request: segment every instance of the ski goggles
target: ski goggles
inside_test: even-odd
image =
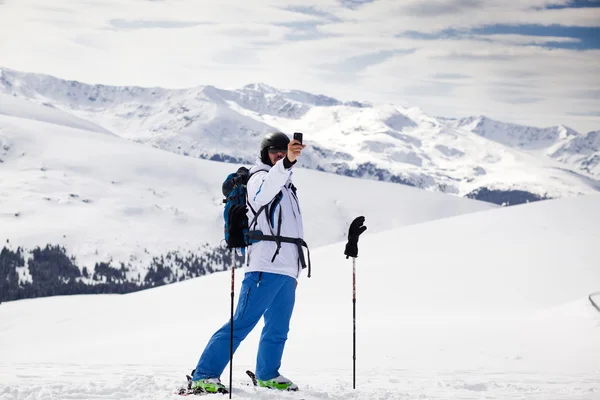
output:
[[[287,153],[288,149],[287,146],[283,147],[284,146],[272,146],[268,147],[268,152],[271,154],[283,153]]]

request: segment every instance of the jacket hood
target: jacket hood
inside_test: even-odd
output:
[[[255,166],[251,167],[249,171],[250,175],[262,171],[269,172],[273,167],[262,162],[259,156],[256,159]],[[291,174],[290,175],[286,183],[290,183],[292,181]],[[281,165],[280,167],[282,171],[283,170],[283,166]],[[280,163],[281,161],[277,162]]]
[[[264,171],[268,172],[272,167],[266,164],[261,161],[260,157],[256,157],[255,165],[250,169],[250,174],[252,174],[260,171]]]

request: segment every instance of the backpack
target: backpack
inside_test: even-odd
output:
[[[229,174],[226,178],[222,185],[222,192],[225,197],[223,201],[225,205],[223,214],[224,216],[224,237],[228,248],[232,248],[241,247],[243,252],[248,243],[232,234],[232,228],[242,226],[244,239],[248,232],[248,218],[244,215],[241,221],[235,221],[231,219],[235,217],[229,213],[233,206],[238,205],[243,205],[247,204],[247,185],[250,175],[248,168],[242,166],[235,172]]]
[[[228,248],[244,248],[257,241],[251,238],[252,234],[264,236],[261,231],[249,231],[249,226],[252,224],[256,225],[256,220],[259,214],[263,211],[267,213],[271,225],[274,225],[274,212],[276,207],[281,200],[282,196],[281,192],[268,204],[260,208],[257,213],[247,201],[247,184],[251,175],[248,169],[242,166],[235,172],[229,174],[226,178],[222,185],[222,192],[225,197],[222,201],[225,205],[223,213],[224,217],[224,237]],[[231,209],[237,205],[246,205],[255,216],[251,224],[246,214],[240,215],[231,214]],[[241,226],[243,234],[241,238],[238,231]]]

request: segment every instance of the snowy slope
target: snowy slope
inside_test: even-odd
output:
[[[528,150],[537,150],[547,148],[573,136],[578,136],[577,132],[567,127],[559,126],[540,129],[521,125],[505,123],[499,121],[495,121],[483,116],[478,117],[473,117],[452,121],[454,126],[466,129],[477,134],[508,146]]]
[[[521,125],[505,123],[481,116],[455,120],[449,120],[452,126],[459,127],[508,146],[525,150],[532,150],[550,157],[572,167],[577,171],[582,171],[596,177],[600,176],[600,131],[592,131],[585,134],[580,134],[566,126],[559,126],[540,129]]]
[[[0,190],[0,242],[14,249],[20,246],[30,249],[48,244],[63,245],[76,260],[79,267],[92,270],[96,262],[126,263],[133,267],[132,274],[144,273],[150,259],[171,252],[200,252],[205,245],[216,247],[221,245],[223,224],[221,184],[228,174],[237,169],[237,165],[191,158],[128,141],[107,133],[104,129],[57,110],[20,99],[0,95]],[[372,216],[373,232],[460,214],[490,209],[494,205],[388,183],[354,179],[296,167],[294,174],[304,212],[307,242],[314,247],[342,240],[346,234],[347,225],[356,215],[366,212],[375,204],[380,211]]]
[[[600,196],[592,195],[485,211],[375,233],[369,216],[379,211],[372,205],[366,213],[369,230],[361,237],[357,271],[357,391],[352,390],[352,341],[351,262],[343,257],[343,241],[314,251],[314,277],[299,281],[297,305],[281,372],[295,380],[303,392],[296,394],[273,393],[243,386],[245,369],[253,368],[260,326],[241,345],[234,361],[234,398],[379,399],[595,399],[600,391],[598,360],[600,356],[600,314],[588,303],[586,295],[599,289],[600,277],[594,244],[600,239]],[[214,330],[228,319],[230,274],[226,272],[123,296],[71,296],[3,303],[0,309],[0,395],[4,399],[64,398],[175,399],[172,389],[183,382],[183,375],[193,368],[202,349]],[[237,271],[237,294],[242,270]],[[228,368],[222,379],[228,381]]]
[[[301,166],[346,175],[408,184],[433,191],[440,191],[463,196],[472,195],[482,188],[503,191],[526,191],[541,197],[558,197],[598,191],[597,160],[600,155],[596,142],[563,126],[544,129],[506,124],[482,118],[455,120],[431,117],[416,108],[406,108],[390,104],[378,105],[353,102],[346,103],[324,96],[289,90],[280,90],[261,84],[252,84],[236,90],[224,90],[209,86],[175,90],[156,88],[122,87],[92,85],[45,76],[1,69],[0,91],[35,102],[48,104],[101,126],[123,137],[186,155],[216,160],[250,161],[255,158],[257,138],[269,130],[302,131],[309,146]]]
[[[6,95],[0,93],[0,115],[20,117],[21,118],[50,123],[56,125],[102,133],[111,134],[111,132],[101,127],[86,120],[77,117],[69,113],[56,109],[51,104],[38,104],[29,102],[25,99]]]

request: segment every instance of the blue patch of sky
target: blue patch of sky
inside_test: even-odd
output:
[[[290,31],[284,35],[284,40],[294,41],[311,40],[322,39],[336,36],[336,35],[329,33],[319,31],[318,27],[326,23],[319,21],[304,21],[302,22],[296,22],[273,24],[277,26],[282,26],[290,29]]]
[[[352,9],[356,9],[365,4],[371,3],[375,1],[376,0],[338,0],[338,1],[343,7]]]
[[[600,7],[600,0],[575,0],[569,2],[565,4],[555,5],[550,5],[544,8],[549,9],[553,9],[576,8],[595,8]]]
[[[443,39],[452,38],[464,38],[474,35],[490,35],[492,40],[494,34],[515,34],[529,36],[542,36],[570,38],[576,39],[576,41],[566,42],[548,42],[538,45],[551,48],[559,48],[580,50],[600,48],[600,27],[578,27],[553,25],[549,26],[535,25],[519,25],[497,24],[468,30],[448,29],[440,31],[436,33],[425,33],[414,31],[407,31],[397,35],[397,37],[404,37],[425,40]]]
[[[462,30],[449,29],[445,29],[435,33],[427,33],[415,31],[405,31],[395,36],[400,38],[400,37],[416,39],[425,40],[443,39],[448,38],[456,38],[465,35],[466,31]]]
[[[576,49],[580,50],[587,49],[596,49],[600,48],[600,27],[576,27],[552,25],[551,26],[529,25],[494,25],[472,30],[471,32],[475,34],[487,35],[498,34],[513,34],[537,36],[544,36],[573,38],[578,40],[573,42],[548,42],[542,45],[546,47],[557,48]]]

